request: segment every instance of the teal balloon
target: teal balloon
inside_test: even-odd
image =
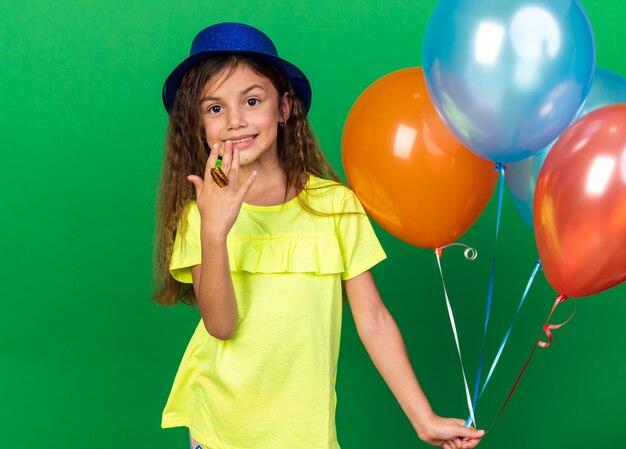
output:
[[[526,224],[533,228],[533,214],[534,194],[539,173],[547,155],[553,144],[550,144],[547,148],[530,157],[517,162],[506,164],[505,177],[508,188],[511,194],[516,207]]]
[[[596,50],[590,23],[581,3],[576,0],[440,0],[433,11],[426,28],[423,47],[423,66],[430,96],[446,125],[465,146],[479,156],[497,162],[513,162],[536,154],[557,138],[576,116],[589,90],[595,67]]]
[[[595,74],[590,91],[582,108],[576,119],[577,120],[592,111],[601,107],[613,104],[626,102],[626,79],[615,73],[602,68],[597,68]]]
[[[533,224],[533,208],[535,187],[542,165],[552,146],[552,144],[536,154],[524,160],[506,165],[506,182],[515,204],[525,222],[532,228]],[[595,109],[612,104],[621,103],[626,103],[626,79],[606,69],[597,68],[588,96],[576,119],[577,120]]]

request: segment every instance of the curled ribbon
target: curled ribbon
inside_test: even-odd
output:
[[[545,348],[551,345],[553,338],[551,331],[562,327],[572,319],[576,311],[576,303],[572,300],[574,303],[574,309],[567,320],[558,324],[550,324],[550,320],[558,305],[568,300],[569,298],[563,294],[559,294],[556,299],[545,323],[542,327],[542,332],[547,336],[548,340],[547,342],[543,341],[539,337],[533,348],[525,364],[515,382],[504,404],[490,427],[492,427],[503,412],[512,396],[529,364],[532,357],[537,347]]]
[[[543,327],[543,331],[548,338],[547,343],[539,339],[537,342],[537,346],[544,348],[548,347],[551,345],[553,338],[551,330],[554,330],[562,327],[570,321],[573,317],[576,311],[576,304],[574,301],[574,309],[572,313],[569,318],[565,321],[559,324],[550,324],[547,322]],[[564,302],[569,298],[561,293],[557,298],[548,318],[548,321],[556,308],[559,304]]]

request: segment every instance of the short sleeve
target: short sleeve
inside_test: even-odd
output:
[[[368,270],[387,257],[362,206],[354,192],[346,187],[341,186],[336,188],[336,192],[333,198],[333,211],[338,212],[335,219],[337,235],[344,265],[344,271],[342,275],[342,280],[348,280]]]
[[[185,283],[192,283],[191,267],[201,263],[200,226],[200,215],[195,201],[191,201],[186,208],[178,225],[169,269],[171,274],[177,281]]]

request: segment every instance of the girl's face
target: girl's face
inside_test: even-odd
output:
[[[206,140],[211,149],[216,142],[222,146],[228,141],[233,142],[233,149],[238,148],[241,166],[257,161],[277,161],[277,130],[279,122],[284,122],[289,115],[289,102],[286,94],[279,100],[278,93],[269,79],[258,74],[246,65],[242,64],[235,68],[230,75],[225,71],[209,81],[205,87],[200,104],[200,117]]]

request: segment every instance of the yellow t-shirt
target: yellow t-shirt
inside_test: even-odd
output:
[[[276,206],[253,206],[245,203],[227,239],[228,257],[238,306],[239,320],[234,337],[224,342],[210,336],[200,320],[184,354],[163,414],[162,427],[188,426],[196,440],[210,449],[338,449],[335,426],[335,385],[342,312],[342,293],[341,282],[361,274],[386,257],[358,200],[351,189],[310,175],[306,188],[300,193],[315,210],[339,215],[319,216],[308,213],[300,206],[297,198]],[[181,282],[192,282],[191,267],[201,263],[200,236],[200,218],[196,203],[191,202],[176,237],[170,269],[173,276]]]

